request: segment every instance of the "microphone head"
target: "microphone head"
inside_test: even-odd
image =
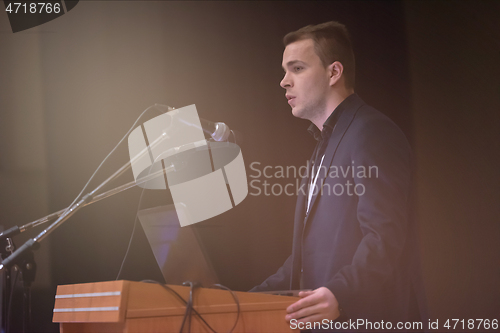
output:
[[[160,112],[165,113],[172,111],[176,109],[177,108],[166,105],[156,103],[154,106],[160,111]]]
[[[228,138],[230,134],[230,130],[228,126],[224,123],[220,122],[217,122],[215,125],[215,130],[213,134],[211,134],[212,138],[216,141],[226,141]]]

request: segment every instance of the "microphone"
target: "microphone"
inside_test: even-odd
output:
[[[200,118],[200,121],[202,128],[203,131],[208,134],[216,141],[226,141],[228,138],[231,132],[230,128],[224,123],[222,122],[216,122],[216,123]]]
[[[220,122],[212,122],[203,118],[199,118],[201,124],[201,128],[195,124],[186,121],[182,119],[177,119],[187,125],[196,127],[200,129],[204,132],[211,136],[213,140],[218,141],[226,141],[228,138],[231,132],[230,128],[224,123]],[[176,111],[175,107],[159,104],[155,104],[155,108],[156,107],[163,113],[171,112],[172,111]]]

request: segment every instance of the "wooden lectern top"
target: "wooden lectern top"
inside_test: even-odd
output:
[[[185,304],[171,292],[156,284],[127,281],[115,281],[58,286],[55,303],[53,321],[61,323],[61,332],[179,332],[185,312]],[[292,332],[289,323],[285,321],[286,309],[289,305],[297,301],[300,297],[281,296],[244,292],[234,292],[239,300],[240,316],[234,332]],[[194,308],[216,332],[228,332],[233,326],[236,319],[237,307],[234,299],[230,292],[225,290],[205,288],[197,288],[193,298]],[[211,332],[209,328],[192,312],[191,332]],[[185,286],[167,285],[188,301],[190,288]]]

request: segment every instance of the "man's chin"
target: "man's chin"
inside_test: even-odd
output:
[[[297,117],[298,118],[303,118],[303,114],[304,114],[303,110],[296,107],[292,107],[292,112],[293,116]]]

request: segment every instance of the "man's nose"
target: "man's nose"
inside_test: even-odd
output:
[[[290,79],[287,75],[286,73],[280,83],[280,86],[283,88],[291,87],[291,83],[292,84]]]

